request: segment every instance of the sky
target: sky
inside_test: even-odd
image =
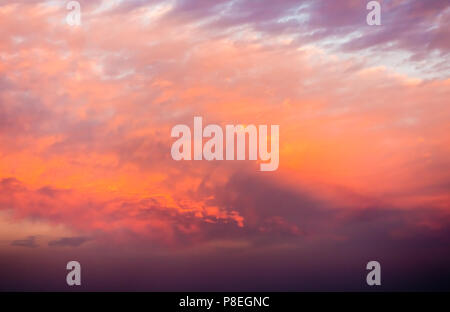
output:
[[[366,25],[366,0],[279,0],[216,0],[148,0],[85,0],[81,3],[81,26],[68,26],[66,1],[0,1],[0,290],[74,290],[66,284],[66,262],[78,260],[82,269],[82,285],[75,290],[216,291],[319,291],[374,290],[366,284],[366,264],[373,259],[381,263],[382,290],[450,290],[450,2],[443,0],[381,0],[381,26]],[[171,129],[178,124],[193,126],[194,116],[202,116],[204,124],[280,125],[278,170],[262,173],[258,161],[173,161]]]

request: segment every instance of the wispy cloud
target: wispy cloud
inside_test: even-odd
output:
[[[51,241],[47,244],[50,246],[61,247],[78,247],[92,239],[85,237],[63,237],[57,240]]]
[[[11,242],[11,245],[14,246],[25,247],[30,248],[34,248],[38,247],[38,245],[36,241],[36,237],[34,236],[30,236],[22,240],[15,240]]]

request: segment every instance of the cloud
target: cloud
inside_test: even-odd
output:
[[[215,231],[213,224],[231,230],[242,227],[242,217],[235,211],[229,211],[221,207],[217,207],[203,200],[187,199],[178,200],[168,194],[136,199],[127,199],[119,197],[103,200],[74,191],[52,189],[50,193],[47,188],[35,190],[29,189],[20,182],[14,179],[5,179],[0,182],[0,208],[12,210],[15,217],[22,219],[31,218],[37,220],[44,220],[55,225],[62,224],[76,231],[83,231],[91,234],[89,238],[84,236],[76,237],[66,237],[50,242],[48,246],[76,246],[86,242],[94,236],[98,236],[102,239],[127,240],[135,237],[153,242],[158,245],[178,245],[207,239],[208,231]]]
[[[57,240],[51,241],[47,244],[50,246],[59,247],[78,247],[92,239],[85,237],[63,237]]]
[[[21,240],[15,240],[11,242],[11,245],[14,246],[25,247],[30,248],[34,248],[38,247],[38,245],[36,241],[36,237],[34,236],[30,236],[25,239]]]

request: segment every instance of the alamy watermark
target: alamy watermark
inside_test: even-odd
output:
[[[66,6],[66,9],[70,11],[66,17],[66,21],[68,25],[73,26],[80,26],[81,24],[81,6],[79,2],[77,1],[69,1]]]
[[[66,281],[69,286],[80,286],[81,284],[81,266],[79,262],[77,261],[71,261],[67,263],[66,268],[68,270],[72,270],[67,274],[66,278]]]
[[[172,128],[171,136],[179,138],[173,144],[171,150],[171,155],[174,160],[200,160],[204,159],[209,161],[216,160],[246,160],[246,147],[248,144],[248,160],[260,160],[260,171],[272,171],[277,170],[279,163],[279,125],[270,125],[270,137],[268,136],[268,125],[260,125],[257,127],[254,125],[225,125],[225,146],[226,150],[224,154],[224,133],[222,129],[219,125],[211,124],[203,128],[203,122],[202,117],[196,116],[194,120],[193,139],[190,127],[186,125],[177,125]],[[211,138],[203,144],[203,138]],[[270,153],[267,149],[270,141]],[[248,134],[248,142],[245,140]],[[236,156],[235,153],[235,144],[236,146]]]
[[[368,10],[372,10],[367,14],[366,19],[366,21],[368,25],[372,26],[376,25],[377,26],[381,25],[381,6],[379,2],[377,1],[371,1],[367,3],[366,8]]]
[[[369,286],[371,286],[377,285],[377,286],[381,285],[381,266],[379,262],[377,261],[371,261],[367,263],[366,268],[368,270],[372,270],[367,274],[366,281]]]

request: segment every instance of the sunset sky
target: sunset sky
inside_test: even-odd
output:
[[[67,261],[78,260],[82,268],[82,290],[134,290],[185,291],[222,290],[233,291],[370,290],[365,281],[368,260],[381,262],[383,290],[450,290],[450,2],[445,0],[385,0],[381,2],[381,26],[368,26],[366,0],[231,0],[126,0],[85,0],[81,3],[81,26],[69,26],[66,21],[68,1],[0,0],[0,290],[70,290],[65,281]],[[178,124],[193,126],[194,116],[202,116],[204,124],[280,125],[279,166],[277,171],[261,172],[257,161],[174,161],[171,156],[171,128]]]

